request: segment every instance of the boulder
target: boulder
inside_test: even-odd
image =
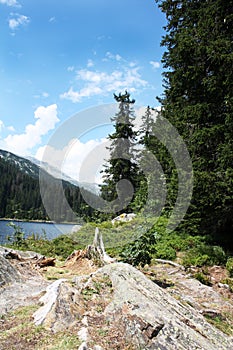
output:
[[[113,225],[118,222],[127,222],[133,220],[136,216],[136,214],[132,213],[122,213],[111,221]]]
[[[72,228],[71,233],[76,233],[80,230],[82,226],[80,225],[74,225]]]
[[[110,343],[114,334],[117,339],[132,345],[132,349],[161,350],[191,350],[195,349],[210,350],[229,350],[233,348],[232,339],[208,323],[200,312],[187,304],[183,304],[166,291],[150,280],[141,272],[130,265],[122,263],[113,263],[104,266],[92,274],[74,279],[73,285],[64,280],[56,281],[47,291],[46,295],[40,300],[46,304],[34,314],[36,324],[42,324],[54,331],[60,331],[76,325],[81,330],[83,326],[82,320],[85,316],[85,331],[88,337],[84,340],[86,349],[90,349],[88,343],[94,343],[98,342],[100,347],[105,347],[93,335],[98,332],[98,327],[103,331],[104,325],[108,325],[107,329]],[[38,317],[45,310],[43,317]],[[101,310],[101,314],[97,310]]]
[[[39,325],[43,324],[47,328],[51,329],[55,332],[66,329],[70,326],[77,320],[76,315],[76,302],[77,298],[75,297],[78,291],[67,283],[65,279],[61,279],[55,281],[47,287],[45,295],[42,296],[39,301],[43,306],[36,311],[33,316],[35,324]]]
[[[30,251],[23,251],[17,250],[10,248],[2,246],[0,246],[0,255],[8,259],[15,259],[19,260],[34,259],[36,260],[43,257],[42,255],[36,252]]]
[[[0,287],[6,284],[9,284],[15,282],[20,281],[20,275],[16,268],[10,263],[8,259],[4,258],[0,253]]]
[[[11,249],[10,248],[0,247],[0,317],[5,314],[19,307],[35,304],[38,296],[44,290],[48,284],[38,272],[34,268],[34,260],[40,256],[39,254],[32,252],[24,252]]]
[[[129,265],[121,263],[106,266],[102,269],[102,273],[107,273],[111,279],[114,291],[114,297],[112,301],[105,310],[105,316],[110,322],[123,323],[125,327],[125,334],[128,339],[132,339],[136,346],[146,349],[162,349],[164,350],[177,349],[193,350],[192,349],[224,350],[233,348],[233,344],[232,340],[207,322],[201,314],[189,305],[184,305],[174,298],[165,290],[161,288],[150,280],[142,273]]]

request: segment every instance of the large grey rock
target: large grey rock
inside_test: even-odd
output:
[[[220,349],[225,350],[233,348],[233,342],[230,338],[209,324],[200,313],[190,306],[181,304],[168,293],[150,280],[142,273],[131,266],[123,263],[119,263],[105,266],[99,273],[103,273],[108,274],[112,281],[114,292],[113,301],[109,304],[105,310],[106,318],[112,322],[123,323],[125,326],[126,337],[131,338],[136,345],[145,349],[161,349],[165,350],[182,349],[187,350],[200,349],[213,350]]]
[[[67,327],[71,326],[77,321],[76,312],[76,303],[78,291],[74,288],[64,279],[60,279],[55,281],[47,287],[45,295],[41,297],[39,301],[44,305],[33,314],[35,325],[40,325],[42,324],[55,332],[67,329]]]
[[[17,251],[6,248],[0,247],[0,312],[0,316],[21,306],[27,306],[33,304],[35,304],[37,296],[45,289],[48,284],[39,273],[32,268],[30,257],[34,258],[35,253],[29,252],[25,255],[22,251]]]
[[[200,312],[188,305],[184,305],[164,290],[147,278],[144,274],[128,264],[120,263],[114,263],[105,266],[88,276],[81,278],[75,278],[72,285],[68,282],[63,280],[56,282],[48,289],[45,297],[43,297],[44,306],[34,314],[36,323],[42,311],[47,310],[43,315],[40,323],[56,332],[74,326],[83,327],[81,320],[84,316],[88,334],[93,334],[93,320],[100,319],[112,329],[123,332],[120,336],[127,344],[132,344],[133,349],[155,350],[229,350],[233,348],[232,339],[208,323]],[[106,277],[112,283],[111,293],[107,295],[105,305],[101,315],[94,314],[94,310],[97,306],[96,302],[101,298],[101,290],[96,294],[90,294],[98,283],[98,281],[106,281]],[[84,295],[88,297],[88,302],[83,300]],[[88,337],[87,350],[89,341]]]
[[[123,222],[127,222],[133,220],[136,216],[136,214],[132,213],[124,213],[118,216],[111,220],[113,221],[111,221],[112,225],[114,225],[116,223]]]
[[[0,287],[6,284],[12,283],[20,280],[20,275],[16,268],[5,258],[0,254]]]
[[[19,260],[28,259],[38,259],[44,256],[36,252],[30,251],[23,251],[17,250],[10,248],[2,246],[0,246],[0,256],[2,256],[8,259],[14,259],[18,258]]]
[[[43,279],[38,277],[34,277],[29,279],[26,281],[22,279],[22,281],[12,283],[0,289],[0,316],[6,314],[11,311],[20,307],[38,304],[37,303],[40,295],[45,289],[49,282],[43,280]]]

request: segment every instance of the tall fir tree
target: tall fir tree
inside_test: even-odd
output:
[[[145,113],[141,118],[141,120],[142,124],[140,125],[139,132],[139,143],[148,148],[149,149],[151,149],[151,145],[153,136],[153,130],[155,125],[156,115],[155,111],[152,107],[148,106],[146,107]]]
[[[184,221],[180,227],[194,234],[210,234],[214,240],[223,244],[233,250],[233,157],[233,40],[233,0],[185,0],[181,1],[161,0],[156,0],[167,19],[166,32],[161,44],[166,48],[163,58],[165,83],[164,96],[159,100],[162,104],[163,116],[169,120],[177,129],[185,141],[191,156],[194,172],[194,191],[190,207]]]
[[[175,187],[170,184],[174,182],[174,164],[173,159],[167,148],[169,131],[161,115],[161,111],[148,106],[145,111],[145,113],[141,118],[142,123],[139,129],[139,142],[142,146],[138,157],[140,166],[145,176],[141,178],[141,183],[136,200],[138,206],[142,208],[146,205],[149,213],[155,216],[159,215],[161,209],[165,210],[167,211],[173,207],[177,193],[177,187],[175,193],[174,188]]]
[[[140,146],[139,150],[138,159],[139,165],[143,175],[141,176],[140,187],[135,198],[134,203],[136,210],[140,210],[145,208],[146,202],[149,210],[149,213],[153,215],[155,212],[155,204],[158,200],[155,190],[155,177],[157,181],[160,176],[154,163],[155,163],[156,159],[154,159],[156,152],[155,142],[158,142],[153,134],[155,125],[156,116],[156,112],[151,106],[147,106],[145,113],[141,117],[141,124],[139,128],[138,133],[139,138],[138,142]],[[148,197],[148,196],[152,195],[153,199]]]
[[[133,122],[135,118],[133,107],[135,100],[130,98],[130,95],[126,90],[125,93],[118,95],[114,94],[114,98],[119,105],[119,111],[111,120],[114,124],[115,132],[108,136],[111,143],[109,149],[110,153],[110,157],[104,171],[103,184],[101,187],[101,197],[109,202],[115,201],[116,205],[112,210],[117,214],[129,211],[133,208],[130,204],[134,199],[139,186],[139,169],[136,160],[136,151],[135,147],[136,143],[137,133],[134,129],[134,125]]]

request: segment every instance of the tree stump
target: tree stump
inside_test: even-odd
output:
[[[115,259],[111,258],[106,252],[104,246],[103,240],[98,228],[95,229],[95,234],[93,242],[93,244],[88,246],[87,249],[86,256],[87,258],[92,260],[100,265],[103,265],[115,262]]]

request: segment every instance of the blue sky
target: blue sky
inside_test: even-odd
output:
[[[80,114],[80,124],[75,126],[77,135],[86,131],[84,110],[96,107],[114,103],[113,94],[128,90],[139,106],[157,106],[156,96],[162,94],[162,70],[161,61],[163,50],[160,46],[161,39],[164,32],[165,18],[153,0],[129,0],[125,1],[85,0],[0,0],[0,24],[1,28],[0,41],[0,148],[7,149],[22,156],[31,155],[41,159],[45,147],[54,133],[73,115]],[[89,150],[89,145],[98,144],[100,138],[104,138],[107,128],[95,126],[107,121],[107,113],[103,120],[96,114],[92,115],[94,131],[85,140],[77,139],[76,145],[78,149],[76,156],[79,157]],[[77,136],[72,134],[72,141]],[[111,105],[108,113],[112,113]]]

